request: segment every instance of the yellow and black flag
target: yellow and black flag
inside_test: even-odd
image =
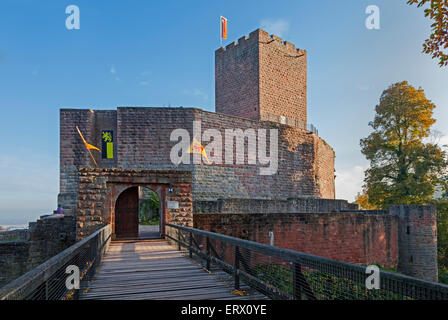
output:
[[[102,158],[105,159],[113,159],[114,151],[114,142],[113,131],[111,130],[106,130],[101,132],[102,142]]]

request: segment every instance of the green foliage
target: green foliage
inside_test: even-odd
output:
[[[374,121],[369,124],[374,130],[367,138],[361,140],[362,152],[371,163],[370,169],[366,171],[364,194],[358,195],[357,202],[364,206],[372,205],[381,208],[386,208],[392,204],[433,204],[437,207],[438,258],[440,281],[448,284],[448,178],[446,171],[448,165],[446,152],[433,143],[424,143],[423,139],[431,134],[430,128],[435,121],[432,116],[435,105],[425,98],[423,90],[416,90],[406,82],[400,82],[393,85],[383,92],[379,104],[376,108],[376,115]],[[442,194],[442,199],[433,199],[436,188],[441,188]]]
[[[369,204],[381,208],[386,208],[393,204],[425,204],[431,202],[436,187],[442,183],[442,178],[447,166],[446,153],[433,143],[424,143],[423,139],[431,134],[430,128],[436,120],[432,117],[435,105],[426,98],[422,89],[416,89],[405,81],[394,84],[384,91],[376,108],[376,115],[374,121],[368,124],[375,130],[366,138],[361,140],[362,152],[370,162],[370,167],[366,172],[365,184],[364,188],[367,192]]]
[[[412,5],[417,4],[418,8],[426,4],[430,4],[424,11],[425,17],[429,17],[433,22],[431,25],[431,30],[432,32],[430,36],[423,45],[423,52],[432,55],[432,58],[438,58],[440,67],[448,66],[448,53],[446,50],[448,47],[448,1],[444,0],[408,0],[407,4]],[[446,52],[443,52],[444,48]]]
[[[355,281],[351,279],[337,276],[333,274],[315,270],[302,270],[303,274],[315,297],[319,300],[409,300],[412,298],[383,289],[367,289],[363,280],[361,281]],[[260,279],[287,294],[293,296],[293,277],[292,270],[279,264],[258,264],[256,268],[256,276]],[[302,299],[306,299],[305,295],[303,295]],[[396,271],[392,269],[386,271]]]
[[[9,239],[4,239],[0,240],[0,242],[7,242],[20,241],[20,239],[18,238],[13,238]]]
[[[149,194],[149,198],[144,201],[141,202],[140,213],[140,224],[147,225],[155,225],[159,224],[159,220],[160,220],[158,212],[159,212],[159,207],[160,205],[158,197],[156,193],[152,191]]]
[[[255,275],[261,280],[270,285],[272,285],[278,289],[282,292],[286,293],[292,296],[293,294],[293,285],[292,287],[293,275],[290,269],[285,268],[278,264],[268,263],[261,263],[256,265],[255,271]]]
[[[364,189],[362,193],[358,193],[356,197],[355,202],[359,205],[361,209],[366,210],[376,210],[377,208],[377,207],[369,202],[369,200],[367,192]]]

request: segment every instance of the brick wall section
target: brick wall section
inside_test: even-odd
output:
[[[399,236],[399,257],[398,270],[408,275],[429,281],[438,282],[437,243],[437,217],[435,208],[431,206],[402,206],[392,206],[389,212],[399,218],[399,226],[398,230]]]
[[[194,109],[188,108],[117,108],[118,146],[118,167],[125,169],[170,169],[191,170],[191,166],[185,165],[181,165],[178,167],[171,162],[170,157],[171,148],[176,142],[170,143],[170,136],[172,131],[179,128],[188,130],[191,136],[194,117]]]
[[[266,114],[281,116],[298,120],[302,123],[307,124],[307,61],[306,50],[296,49],[294,45],[276,36],[271,36],[265,31],[257,29],[239,40],[215,51],[215,100],[216,112],[257,120],[266,119]]]
[[[212,200],[222,198],[246,198],[283,199],[300,196],[334,198],[334,151],[316,135],[301,129],[266,121],[261,122],[189,108],[120,108],[116,111],[62,110],[61,111],[61,131],[61,192],[58,198],[66,214],[72,214],[77,203],[78,177],[77,167],[94,167],[87,152],[74,127],[79,126],[88,142],[95,143],[101,148],[101,130],[114,129],[116,160],[101,160],[101,152],[91,151],[96,155],[99,166],[105,168],[114,168],[152,170],[174,170],[191,171],[193,175],[193,196],[195,200]],[[171,131],[180,128],[186,129],[193,138],[193,124],[194,120],[201,121],[202,131],[213,128],[221,131],[223,146],[225,146],[225,129],[277,129],[279,137],[279,160],[277,174],[270,176],[261,176],[258,171],[259,165],[249,165],[247,159],[247,138],[245,142],[245,164],[199,165],[183,165],[175,166],[170,159],[170,150],[178,142],[170,142]],[[209,143],[203,142],[204,147]]]
[[[334,170],[335,153],[333,149],[322,139],[315,134],[313,134],[314,142],[315,162],[314,160],[315,181],[317,188],[318,192],[317,196],[321,198],[334,198],[335,192],[335,168]]]
[[[58,201],[64,209],[64,215],[75,215],[77,188],[77,171],[79,167],[88,167],[93,165],[89,155],[76,129],[77,125],[87,141],[95,140],[94,128],[95,126],[95,118],[94,113],[89,110],[79,109],[60,109],[60,193],[58,197]]]
[[[248,165],[247,153],[248,145],[247,138],[245,142],[245,160],[243,165],[211,165],[194,166],[194,200],[211,200],[221,198],[248,198],[283,199],[300,196],[318,197],[334,199],[335,195],[334,184],[334,151],[316,135],[305,130],[277,123],[264,121],[259,122],[236,117],[199,110],[195,109],[195,120],[201,120],[202,132],[213,127],[221,131],[223,146],[225,146],[225,129],[267,129],[269,137],[269,129],[278,129],[278,167],[277,174],[268,176],[261,176],[258,169],[261,165]],[[316,183],[318,178],[320,184]],[[204,147],[208,143],[204,142]]]
[[[221,48],[215,51],[215,108],[216,112],[255,120],[259,120],[259,58],[258,33],[254,32],[248,37],[242,37],[236,42],[229,44],[225,49]]]
[[[27,240],[9,241],[0,241],[0,286],[4,285],[41,264],[45,261],[59,253],[75,243],[75,234],[76,221],[74,217],[70,216],[61,217],[43,218],[29,224],[30,226],[28,230],[21,230],[26,232]]]
[[[221,214],[231,214],[260,213],[295,213],[299,212],[304,213],[312,213],[325,212],[329,213],[334,212],[339,212],[342,210],[357,210],[359,205],[349,203],[345,200],[322,199],[306,198],[295,198],[297,199],[279,200],[242,199],[222,199],[215,201],[194,201],[194,213]]]
[[[28,270],[27,264],[29,247],[29,242],[21,240],[22,241],[10,241],[0,242],[0,287],[27,272]]]
[[[295,45],[287,41],[283,42],[282,39],[274,35],[271,36],[265,31],[259,29],[255,31],[258,35],[259,52],[260,118],[264,119],[266,114],[270,114],[282,116],[295,119],[305,124],[307,123],[307,55],[306,51],[299,49],[296,50]]]
[[[28,240],[29,234],[28,229],[15,229],[17,230],[0,231],[0,241],[5,240]]]
[[[187,171],[165,170],[103,169],[80,168],[78,173],[79,177],[79,190],[77,210],[77,224],[76,228],[77,240],[81,240],[106,224],[111,224],[114,237],[114,213],[115,203],[119,195],[125,190],[130,187],[137,186],[148,187],[157,193],[161,201],[162,221],[162,229],[165,222],[188,226],[192,226],[193,220],[191,176],[191,172]],[[168,209],[166,205],[168,201],[179,201],[179,209]],[[169,187],[172,187],[173,193],[169,193]]]
[[[379,215],[344,212],[331,214],[325,213],[299,213],[289,214],[281,213],[259,214],[255,213],[245,214],[194,214],[194,224],[196,228],[262,243],[269,244],[269,232],[273,230],[275,246],[303,252],[342,261],[366,265],[371,264],[379,264],[385,267],[396,267],[398,260],[398,219],[390,215]]]
[[[56,217],[40,219],[35,223],[30,224],[30,229],[29,231],[30,235],[29,242],[30,240],[29,255],[29,264],[33,267],[37,266],[53,256],[64,250],[76,242],[76,236],[75,232],[76,228],[76,219],[72,216],[66,216],[62,217]]]

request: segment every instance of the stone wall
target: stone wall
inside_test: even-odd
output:
[[[341,212],[337,213],[261,213],[239,214],[194,214],[194,227],[205,230],[266,244],[270,244],[269,232],[274,232],[274,246],[290,249],[342,261],[366,265],[371,264],[378,264],[385,267],[396,268],[398,260],[398,220],[394,216],[352,212]]]
[[[202,133],[209,129],[217,129],[221,132],[223,148],[226,144],[225,129],[240,129],[244,131],[248,129],[267,129],[267,137],[271,129],[278,130],[278,162],[277,171],[272,175],[260,175],[260,169],[268,166],[259,164],[253,165],[249,164],[247,153],[249,142],[246,138],[244,147],[245,153],[243,163],[230,165],[226,164],[219,164],[194,166],[194,200],[211,200],[221,198],[248,198],[271,199],[283,199],[300,196],[335,198],[334,183],[334,152],[328,145],[321,143],[322,139],[315,134],[302,129],[276,123],[264,121],[259,122],[215,113],[197,110],[195,120],[201,122]],[[267,140],[267,154],[270,154],[270,141]],[[228,145],[234,146],[234,154],[236,149],[235,140]],[[207,142],[203,141],[203,145],[207,148]]]
[[[314,141],[314,145],[315,159],[314,163],[315,179],[316,187],[318,191],[317,197],[322,198],[334,198],[335,194],[335,168],[334,170],[335,153],[333,149],[322,139],[317,136],[318,135],[313,135]]]
[[[29,242],[22,240],[20,241],[4,241],[0,242],[0,287],[2,286],[30,270],[28,262],[29,248]]]
[[[21,230],[21,233],[27,235],[27,240],[10,241],[6,240],[0,242],[0,287],[41,264],[50,258],[72,245],[76,242],[76,221],[74,217],[70,216],[50,216],[38,220],[29,224],[29,230]]]
[[[35,223],[30,223],[29,238],[30,243],[29,252],[29,262],[32,267],[34,267],[42,263],[46,260],[64,250],[76,242],[76,219],[72,216],[52,216],[37,220]]]
[[[260,200],[235,199],[231,200],[207,201],[195,201],[194,227],[201,229],[268,244],[270,231],[274,232],[276,246],[304,252],[343,261],[365,265],[378,264],[384,267],[396,268],[401,273],[424,280],[438,282],[437,247],[437,225],[435,208],[431,206],[421,206],[405,205],[393,206],[387,211],[374,211],[354,210],[356,206],[341,200],[315,199],[293,199],[286,201],[266,201]]]
[[[62,205],[65,215],[76,215],[75,211],[76,207],[78,186],[77,181],[77,171],[79,167],[85,167],[94,166],[75,127],[78,126],[84,137],[90,141],[95,139],[94,129],[95,117],[92,111],[85,109],[60,109],[60,192],[58,196],[58,202]]]
[[[63,206],[65,215],[74,215],[78,199],[78,175],[77,168],[94,166],[75,128],[78,125],[87,141],[101,147],[100,138],[101,130],[113,130],[115,137],[115,160],[101,159],[99,151],[92,151],[96,156],[99,168],[110,168],[190,171],[193,175],[193,196],[195,200],[215,200],[221,198],[240,198],[283,199],[300,196],[334,198],[334,152],[324,141],[315,134],[302,129],[267,121],[256,121],[188,108],[118,108],[117,111],[103,112],[84,110],[61,110],[61,140],[61,168],[59,201]],[[216,129],[222,134],[222,158],[225,163],[226,129],[257,130],[266,128],[268,137],[270,129],[278,129],[278,168],[274,175],[260,175],[260,169],[268,165],[250,164],[247,155],[251,142],[244,138],[244,163],[236,163],[236,139],[229,145],[233,147],[234,164],[219,163],[207,164],[205,160],[200,164],[194,164],[192,155],[189,164],[181,164],[177,166],[171,162],[170,155],[172,147],[179,141],[170,141],[170,136],[174,129],[186,129],[192,139],[195,134],[193,130],[193,121],[200,123],[202,135],[209,129]],[[210,141],[200,141],[206,148]],[[266,140],[269,154],[269,138]]]
[[[16,230],[0,231],[0,241],[5,240],[28,240],[29,234],[28,229],[14,229]]]
[[[255,120],[266,119],[273,115],[296,119],[304,125],[307,121],[307,58],[306,51],[295,48],[293,44],[273,35],[271,36],[265,31],[259,29],[250,33],[248,37],[242,37],[237,41],[215,51],[215,100],[216,112]]]
[[[296,49],[294,44],[283,40],[279,37],[272,35],[271,36],[265,31],[258,29],[254,33],[258,34],[259,56],[260,106],[260,116],[262,120],[266,115],[277,115],[295,119],[304,124],[307,124],[307,52],[304,50]]]
[[[392,206],[389,211],[399,219],[398,229],[399,237],[399,258],[398,269],[405,274],[430,281],[437,282],[438,278],[437,243],[437,216],[435,207],[431,206],[402,206]]]
[[[203,213],[212,214],[216,213],[227,214],[267,213],[320,213],[324,212],[327,213],[338,212],[348,210],[357,210],[359,205],[350,203],[346,200],[321,199],[311,198],[292,198],[285,200],[273,200],[251,199],[221,199],[214,201],[194,201],[194,213]]]
[[[238,40],[238,44],[232,43],[225,48],[221,48],[215,51],[215,104],[216,112],[255,120],[259,120],[259,50],[257,33],[252,33],[249,38],[243,37]]]
[[[79,168],[79,190],[77,212],[77,240],[81,240],[106,224],[111,224],[113,238],[115,234],[115,221],[114,212],[116,200],[121,193],[128,188],[137,186],[149,188],[156,192],[160,200],[161,204],[162,219],[161,224],[163,237],[164,233],[164,223],[171,223],[188,226],[192,226],[193,220],[191,176],[191,172],[187,171],[165,170],[140,170]],[[179,207],[175,209],[169,209],[166,204],[170,201],[178,201]]]

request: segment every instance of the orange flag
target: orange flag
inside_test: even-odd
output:
[[[207,161],[209,165],[210,163],[210,162],[205,151],[205,149],[199,141],[195,138],[193,138],[193,141],[191,145],[188,153],[193,154],[201,154]]]
[[[220,18],[221,24],[221,35],[222,39],[227,39],[227,19],[221,16]]]
[[[96,166],[98,166],[93,156],[90,151],[91,149],[99,151],[101,150],[92,145],[87,143],[77,125],[76,128],[88,151],[90,155]]]
[[[87,143],[77,125],[76,128],[87,149],[92,149],[100,151],[100,149],[92,145]]]

